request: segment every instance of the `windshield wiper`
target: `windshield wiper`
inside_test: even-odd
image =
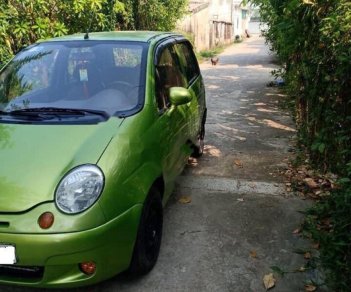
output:
[[[40,107],[38,108],[28,108],[10,111],[11,112],[0,112],[0,114],[11,115],[19,116],[17,115],[26,116],[30,116],[41,117],[49,115],[61,116],[65,115],[76,116],[85,116],[88,114],[98,115],[103,117],[108,120],[109,116],[105,111],[94,110],[88,109],[74,109],[68,108],[46,107]]]
[[[6,116],[23,117],[32,118],[41,120],[46,119],[48,118],[46,117],[44,117],[38,113],[32,112],[34,113],[23,113],[20,111],[14,110],[16,111],[0,111],[0,115],[0,119],[4,119],[1,116]]]

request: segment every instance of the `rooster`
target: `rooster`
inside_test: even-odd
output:
[[[211,62],[213,66],[217,65],[217,64],[219,60],[218,56],[217,58],[211,58]]]

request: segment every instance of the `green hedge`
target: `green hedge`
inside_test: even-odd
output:
[[[287,84],[286,89],[295,106],[296,118],[301,144],[308,149],[312,164],[323,171],[331,171],[339,175],[342,188],[331,195],[329,199],[316,206],[319,211],[323,210],[325,216],[329,216],[335,227],[327,234],[321,232],[318,236],[325,236],[326,240],[321,240],[321,258],[323,265],[327,270],[329,285],[337,291],[344,291],[346,287],[351,287],[351,214],[350,210],[351,174],[351,2],[347,0],[251,0],[261,8],[261,19],[269,25],[264,35],[281,62],[282,66],[280,72]],[[337,253],[341,256],[329,256]],[[341,210],[337,209],[341,206],[345,207]]]

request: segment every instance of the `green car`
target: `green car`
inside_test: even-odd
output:
[[[156,263],[161,243],[163,208],[173,189],[176,177],[181,173],[189,157],[202,155],[206,115],[205,91],[202,77],[191,45],[182,35],[160,32],[103,32],[68,36],[37,43],[24,49],[0,71],[0,283],[41,287],[71,287],[96,283],[124,271],[139,276],[150,271]]]

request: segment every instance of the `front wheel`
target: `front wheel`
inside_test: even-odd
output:
[[[136,241],[130,266],[128,271],[130,275],[135,276],[143,275],[151,271],[155,264],[156,264],[160,249],[161,244],[163,221],[163,210],[161,196],[159,190],[153,187],[150,192],[144,204],[140,222]]]

